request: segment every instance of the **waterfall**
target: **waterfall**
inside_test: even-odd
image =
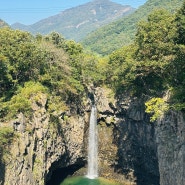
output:
[[[98,177],[98,138],[97,121],[97,110],[95,106],[93,106],[91,111],[89,127],[89,132],[88,149],[88,166],[87,177],[91,179]]]

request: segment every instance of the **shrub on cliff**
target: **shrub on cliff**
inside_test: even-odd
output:
[[[169,105],[163,100],[165,99],[159,98],[153,98],[151,99],[145,103],[146,107],[146,112],[150,114],[151,114],[150,122],[151,120],[152,122],[157,120],[158,118],[162,116],[169,110]]]
[[[39,83],[33,82],[29,81],[31,82],[26,82],[24,85],[24,87],[19,87],[15,94],[10,100],[11,101],[3,102],[2,102],[0,107],[2,112],[9,117],[13,117],[17,115],[20,112],[27,114],[31,111],[31,103],[32,101],[39,102],[39,99],[37,98],[39,95],[39,93],[47,93],[48,89]],[[32,98],[33,96],[34,100]]]
[[[13,128],[11,127],[1,127],[0,130],[0,161],[1,159],[2,154],[3,156],[3,152],[6,152],[6,147],[12,142],[14,137]]]

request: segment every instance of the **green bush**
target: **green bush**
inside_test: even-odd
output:
[[[2,102],[0,106],[1,110],[2,113],[4,111],[2,111],[3,109],[6,113],[8,117],[12,117],[16,116],[17,113],[22,112],[26,114],[28,114],[31,110],[31,97],[32,97],[36,98],[33,100],[38,101],[36,100],[39,93],[47,93],[47,89],[38,82],[34,82],[30,81],[25,83],[24,87],[20,87],[15,94],[10,100],[11,101],[3,102]]]
[[[13,130],[13,128],[9,127],[1,127],[0,130],[0,148],[3,149],[6,145],[10,144],[13,140],[14,135]]]
[[[146,112],[153,115],[151,117],[150,119],[152,122],[158,120],[156,119],[160,118],[167,110],[168,112],[169,106],[164,100],[165,99],[159,98],[153,98],[151,99],[145,103],[146,107]]]

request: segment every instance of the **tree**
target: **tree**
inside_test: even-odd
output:
[[[9,75],[8,63],[8,59],[4,56],[1,54],[0,55],[0,97],[6,94],[4,93],[7,93],[7,90],[11,87],[12,83],[12,78],[10,74]]]
[[[131,46],[126,46],[112,53],[109,57],[108,65],[106,75],[107,73],[107,84],[108,82],[110,86],[112,86],[117,93],[122,93],[126,91],[130,91],[130,93],[134,93],[135,91],[135,86],[133,86],[133,83],[136,77],[136,62],[133,56],[135,51],[135,46],[133,45],[129,45]]]
[[[183,4],[183,5],[179,11],[177,12],[175,20],[177,30],[177,34],[176,41],[178,44],[184,44],[185,46],[185,0]]]
[[[45,52],[39,49],[34,41],[34,39],[29,33],[17,30],[15,31],[8,28],[4,28],[0,30],[0,51],[1,55],[2,55],[7,58],[8,62],[8,66],[7,64],[9,74],[12,78],[12,82],[14,83],[14,86],[19,83],[23,83],[29,80],[33,80],[38,79],[40,75],[44,73],[45,63],[46,58],[45,57]]]
[[[52,32],[46,37],[49,37],[49,39],[52,43],[58,47],[62,47],[65,39],[64,38],[62,35],[56,32]]]
[[[148,16],[148,20],[139,23],[137,32],[135,42],[138,47],[136,54],[137,59],[142,60],[148,59],[151,60],[162,60],[166,57],[173,54],[174,52],[174,39],[176,35],[176,28],[174,22],[174,16],[167,11],[162,9],[161,10],[157,10],[153,12]]]

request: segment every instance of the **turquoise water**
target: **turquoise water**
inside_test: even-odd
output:
[[[68,178],[61,183],[60,185],[120,185],[120,184],[111,180],[109,180],[102,178],[91,179],[84,177],[70,177],[72,178]]]

